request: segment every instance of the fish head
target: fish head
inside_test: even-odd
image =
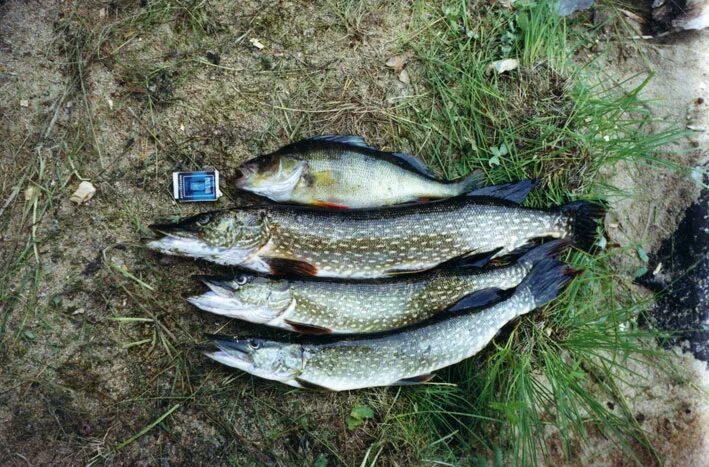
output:
[[[166,254],[205,259],[222,264],[233,265],[241,264],[267,243],[270,237],[265,212],[258,209],[237,209],[226,211],[216,211],[203,213],[173,222],[157,223],[149,227],[160,237],[147,243],[147,247]]]
[[[219,336],[211,336],[212,343],[215,348],[205,352],[207,356],[221,363],[247,372],[259,377],[291,384],[300,373],[304,364],[302,345],[280,342],[266,339],[254,338],[237,338],[233,339]]]
[[[188,298],[191,303],[200,308],[210,312],[259,324],[267,323],[277,318],[295,305],[290,283],[284,280],[269,279],[248,274],[242,273],[230,279],[214,277],[200,277],[201,281],[210,288],[210,291],[202,295]]]
[[[240,166],[236,175],[236,186],[241,189],[249,191],[269,198],[276,201],[285,201],[289,199],[292,192],[300,180],[305,171],[307,163],[294,157],[284,155],[272,154],[259,157]]]

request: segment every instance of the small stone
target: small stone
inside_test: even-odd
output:
[[[70,200],[75,203],[80,205],[86,202],[92,198],[96,192],[96,188],[88,181],[82,181],[76,191],[71,195]]]
[[[399,72],[403,69],[406,63],[406,58],[401,55],[395,55],[388,59],[385,64],[388,67],[394,69],[394,71]]]
[[[28,107],[29,107],[29,101],[26,99],[21,99],[20,102],[20,106],[25,108]]]
[[[262,44],[258,38],[252,38],[251,37],[250,42],[252,45],[254,47],[260,50],[264,48],[265,47],[263,43]]]
[[[29,185],[25,190],[24,193],[24,197],[25,201],[31,202],[34,201],[35,197],[37,197],[39,193],[39,189],[33,185]]]
[[[405,84],[410,84],[410,80],[409,73],[405,69],[400,72],[398,77],[399,81],[400,81]]]
[[[514,70],[514,69],[518,68],[519,64],[518,60],[514,59],[503,59],[491,63],[487,66],[486,70],[487,74],[493,71],[499,74]]]

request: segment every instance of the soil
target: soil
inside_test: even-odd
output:
[[[189,276],[210,271],[208,265],[159,257],[142,249],[140,240],[155,217],[198,212],[203,206],[176,204],[172,199],[170,172],[217,166],[226,179],[241,162],[305,134],[340,132],[366,134],[370,142],[385,147],[393,130],[384,113],[406,89],[384,62],[395,53],[411,13],[407,3],[369,2],[359,11],[356,3],[264,2],[209,2],[208,8],[191,8],[200,2],[165,3],[123,0],[70,2],[0,0],[0,285],[0,465],[85,464],[100,461],[118,465],[179,464],[290,465],[359,464],[378,433],[370,426],[348,431],[345,421],[354,403],[376,406],[379,420],[400,402],[392,391],[361,391],[344,395],[295,391],[213,365],[194,350],[203,332],[248,332],[251,328],[195,312],[180,297],[198,288]],[[707,465],[709,408],[686,383],[639,367],[644,389],[628,389],[628,400],[669,465]],[[618,78],[653,69],[658,74],[645,91],[659,120],[685,121],[689,114],[697,126],[706,128],[707,70],[707,33],[698,32],[654,43],[650,56],[613,62],[611,68]],[[687,175],[629,167],[611,177],[611,182],[641,195],[615,202],[609,237],[623,246],[640,242],[652,252],[674,231],[685,208],[699,195],[697,186]],[[706,134],[698,131],[666,157],[690,168],[707,160]],[[599,444],[582,452],[583,464],[628,463],[615,449]],[[684,353],[673,357],[688,379],[708,388],[706,367]],[[379,460],[387,464],[411,464],[413,455],[405,448],[385,444]],[[93,199],[79,206],[68,200],[82,179],[89,179],[98,190]],[[228,185],[217,208],[241,202]],[[638,264],[619,264],[631,273]]]

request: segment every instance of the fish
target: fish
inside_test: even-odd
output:
[[[450,181],[440,179],[420,160],[411,155],[399,152],[384,152],[369,146],[361,136],[347,135],[321,135],[287,145],[272,153],[255,158],[241,165],[237,170],[235,183],[237,188],[266,197],[274,201],[346,209],[375,207],[453,197],[481,187],[483,178],[479,172]]]
[[[159,237],[147,242],[147,247],[161,253],[196,258],[271,275],[288,275],[353,279],[374,279],[424,271],[455,260],[477,258],[482,262],[508,254],[538,239],[568,238],[580,249],[589,251],[595,242],[597,222],[605,212],[601,205],[584,201],[580,201],[549,209],[531,209],[503,199],[486,196],[462,196],[423,204],[394,206],[369,210],[339,210],[291,205],[259,205],[203,213],[175,222],[154,224],[150,227]]]
[[[484,269],[458,264],[455,268],[374,281],[347,282],[322,280],[276,279],[241,273],[229,278],[209,276],[197,276],[210,290],[204,294],[186,298],[190,303],[203,310],[220,315],[305,334],[360,334],[382,332],[415,324],[445,310],[485,306],[500,299],[506,292],[519,284],[535,264],[560,252],[569,243],[564,240],[555,240],[533,248],[513,263],[505,266]]]
[[[323,389],[334,391],[352,390],[370,387],[413,384],[429,381],[434,377],[434,371],[457,363],[476,354],[486,346],[507,323],[546,304],[555,298],[578,271],[555,259],[545,259],[536,265],[508,299],[481,310],[475,309],[437,316],[420,324],[370,337],[333,338],[327,341],[275,340],[256,337],[233,338],[228,336],[208,335],[209,342],[203,350],[206,356],[220,363],[266,379],[278,381],[294,387]]]

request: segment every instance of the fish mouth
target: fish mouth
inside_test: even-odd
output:
[[[218,335],[207,334],[206,336],[211,342],[215,346],[223,351],[236,352],[240,354],[249,355],[249,339],[230,338]]]
[[[166,236],[176,236],[183,235],[189,232],[189,230],[179,223],[169,222],[162,223],[155,223],[148,226],[149,229],[155,234],[157,238],[162,238]]]
[[[249,186],[251,181],[252,176],[256,173],[256,167],[252,164],[246,163],[239,167],[234,174],[235,184],[236,188],[244,188]]]
[[[232,280],[226,277],[203,275],[194,275],[193,278],[199,281],[215,293],[224,297],[231,297],[237,289]]]
[[[250,354],[249,349],[248,339],[229,338],[225,336],[210,334],[204,335],[210,341],[202,350],[206,356],[225,365],[241,369],[247,371],[253,364],[253,360]]]

